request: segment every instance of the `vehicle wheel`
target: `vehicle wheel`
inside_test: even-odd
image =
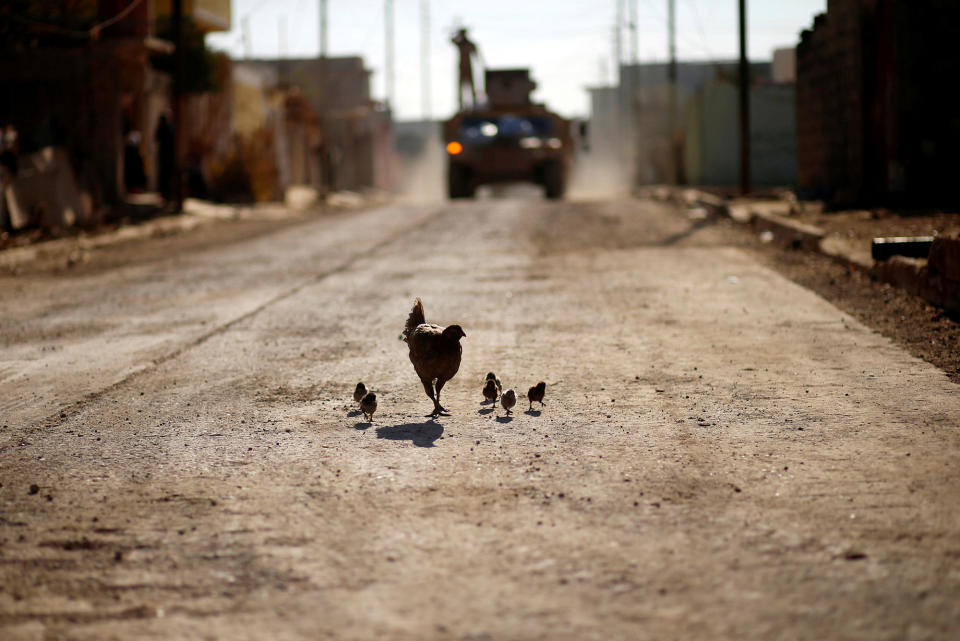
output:
[[[563,198],[565,190],[565,183],[561,163],[553,162],[546,165],[543,172],[543,182],[546,198],[554,200]]]
[[[469,180],[469,170],[459,165],[451,164],[448,167],[448,195],[450,199],[470,198],[473,195]]]

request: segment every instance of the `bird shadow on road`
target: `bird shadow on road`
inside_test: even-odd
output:
[[[495,410],[495,408],[486,408],[478,410],[478,414],[485,415],[492,414]]]
[[[497,422],[502,423],[508,423],[512,421],[513,420],[513,416],[509,415],[506,415],[502,416],[498,416],[496,419]]]
[[[372,422],[365,421],[361,421],[354,425],[354,429],[360,431],[364,431],[368,429],[368,428],[372,426]]]
[[[359,410],[352,410],[347,413],[347,417],[353,417],[361,415],[363,413]]]
[[[542,414],[541,410],[533,410],[531,409],[523,412],[525,413],[523,414],[531,416],[538,417]]]
[[[391,426],[380,427],[376,428],[377,437],[390,440],[409,440],[419,447],[433,447],[435,442],[443,433],[443,426],[433,420],[422,423],[409,423]]]

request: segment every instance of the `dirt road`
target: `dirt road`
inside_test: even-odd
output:
[[[823,300],[774,273],[737,248],[709,221],[690,221],[665,205],[639,201],[559,203],[520,198],[431,206],[399,206],[308,222],[245,238],[172,239],[114,249],[67,274],[28,274],[0,279],[0,639],[811,639],[919,640],[956,638],[960,617],[960,396],[942,371],[911,356]],[[466,333],[461,371],[443,392],[451,417],[424,419],[430,408],[398,335],[415,296],[423,297],[428,321],[461,324]],[[510,417],[481,403],[482,376],[491,369],[523,398]],[[370,425],[355,411],[350,395],[359,379],[378,392],[380,407]],[[545,408],[528,411],[525,391],[540,379],[548,383]]]

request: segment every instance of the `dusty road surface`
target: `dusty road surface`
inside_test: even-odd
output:
[[[0,279],[0,636],[3,640],[208,639],[490,639],[838,639],[891,640],[957,639],[960,622],[960,393],[942,371],[908,354],[815,295],[778,276],[735,245],[709,220],[692,222],[666,205],[640,201],[560,202],[516,198],[430,206],[393,206],[241,235],[172,238],[112,249],[65,273],[28,272]],[[461,324],[466,333],[461,371],[443,392],[451,417],[423,418],[431,408],[398,337],[415,296],[423,297],[428,321]],[[482,404],[482,379],[490,369],[521,395],[512,417]],[[365,422],[349,397],[361,379],[380,396],[372,425]],[[548,383],[545,408],[528,411],[526,389],[541,379]]]

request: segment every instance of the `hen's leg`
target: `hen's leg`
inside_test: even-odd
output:
[[[436,388],[436,403],[438,408],[443,412],[448,412],[448,410],[441,405],[439,401],[440,396],[440,392],[446,381],[438,378]]]
[[[429,417],[434,417],[440,414],[440,410],[437,398],[434,392],[432,380],[421,379],[425,391],[428,396],[434,403],[434,412],[425,416]]]

